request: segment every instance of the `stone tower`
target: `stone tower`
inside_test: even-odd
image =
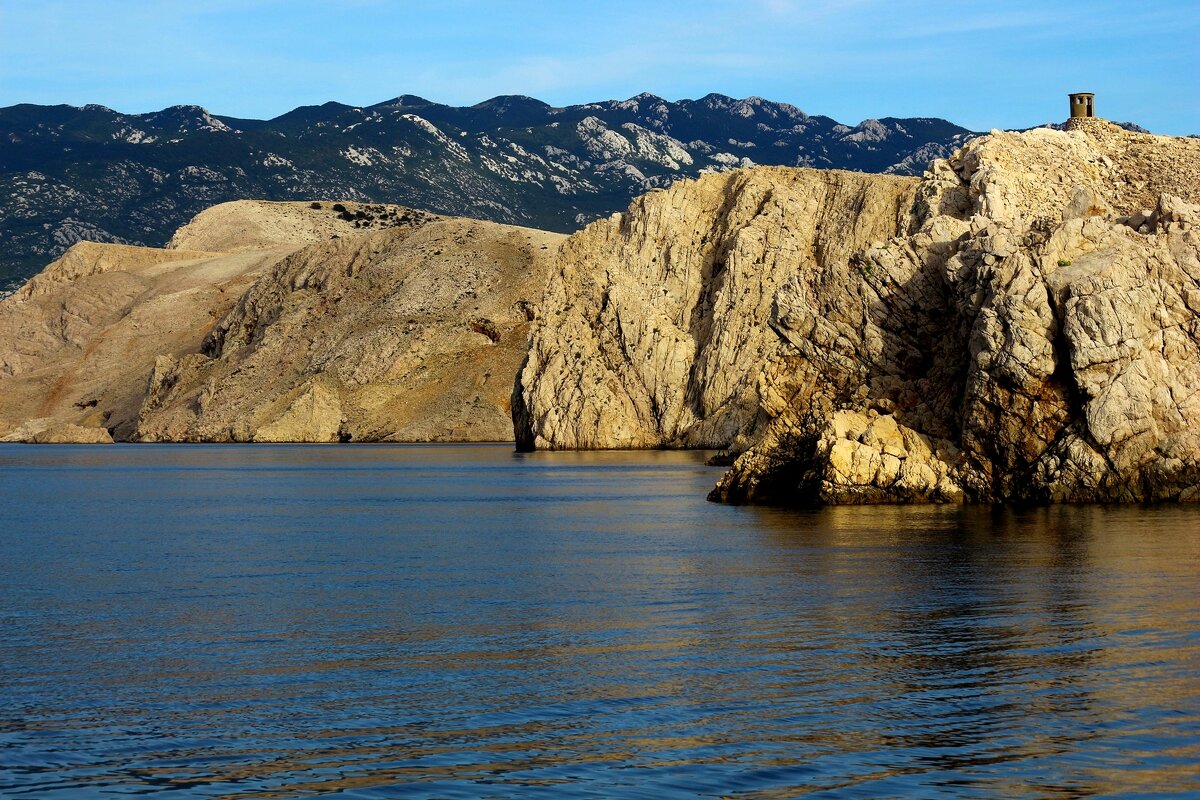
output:
[[[1094,117],[1094,93],[1083,92],[1081,93],[1072,93],[1069,95],[1070,101],[1070,118],[1090,117]]]

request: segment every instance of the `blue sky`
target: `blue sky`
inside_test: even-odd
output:
[[[0,103],[98,103],[132,113],[192,102],[224,115],[265,118],[327,99],[364,105],[407,93],[453,104],[471,104],[499,94],[527,94],[557,105],[631,96],[646,90],[673,100],[717,92],[739,97],[758,95],[851,123],[879,116],[941,116],[975,129],[1027,126],[1064,118],[1068,91],[1095,91],[1100,116],[1137,122],[1159,133],[1200,133],[1200,1],[1139,3],[1110,0],[962,0],[956,3],[886,0],[806,2],[802,0],[529,2],[338,0],[138,0],[0,0]]]

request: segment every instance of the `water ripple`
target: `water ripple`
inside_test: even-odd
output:
[[[1200,796],[1200,508],[1058,508],[1019,512],[936,508],[840,509],[806,512],[721,507],[701,499],[718,474],[687,453],[513,454],[504,447],[0,447],[0,626],[0,797],[52,799],[137,794],[184,798],[373,798],[976,797]]]

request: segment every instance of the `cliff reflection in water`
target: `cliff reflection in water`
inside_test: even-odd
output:
[[[1188,586],[1198,578],[1198,514],[1187,508],[1125,509],[1098,507],[1061,507],[1031,510],[843,508],[812,515],[813,526],[801,531],[770,511],[782,541],[805,562],[795,568],[811,581],[811,559],[820,559],[831,592],[871,580],[868,596],[853,588],[830,623],[838,640],[857,632],[860,642],[854,658],[824,666],[885,693],[888,701],[874,706],[868,732],[879,739],[863,745],[914,754],[921,769],[985,773],[1007,762],[1021,762],[1021,768],[995,786],[1004,796],[1058,794],[1073,796],[1140,791],[1195,790],[1200,751],[1194,739],[1200,694],[1197,593]],[[1193,737],[1169,746],[1153,732],[1189,730]],[[1120,752],[1113,738],[1126,740]],[[1063,761],[1073,764],[1064,777]]]
[[[719,473],[690,453],[513,454],[504,447],[255,447],[0,448],[0,484],[9,499],[0,513],[0,795],[75,799],[128,791],[184,797],[296,797],[340,792],[352,797],[772,797],[811,796],[1030,797],[1195,793],[1200,755],[1200,514],[1189,508],[1054,508],[1019,512],[937,508],[841,508],[809,513],[712,505],[702,499]]]

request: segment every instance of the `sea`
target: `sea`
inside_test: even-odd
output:
[[[0,797],[51,800],[145,796],[156,798],[989,798],[1200,797],[1200,508],[1084,506],[1020,509],[965,507],[852,507],[800,510],[723,506],[704,500],[720,473],[698,452],[513,453],[511,445],[159,445],[57,446],[0,445]]]

